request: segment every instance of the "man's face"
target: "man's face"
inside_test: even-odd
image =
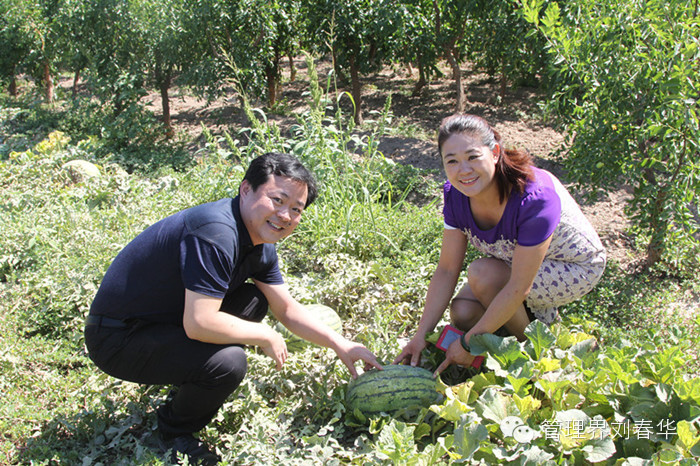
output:
[[[307,184],[289,178],[272,175],[267,182],[261,185],[254,191],[247,180],[242,181],[240,192],[240,205],[242,218],[254,245],[265,243],[274,243],[291,234],[299,223],[301,219],[301,215],[306,203],[308,193]]]

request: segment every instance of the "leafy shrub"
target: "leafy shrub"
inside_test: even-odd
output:
[[[697,258],[700,244],[698,235],[697,195],[700,190],[700,172],[695,161],[699,149],[700,129],[697,107],[699,82],[697,65],[700,54],[697,39],[700,29],[697,5],[686,1],[584,0],[563,4],[549,1],[544,11],[545,2],[541,0],[523,1],[525,15],[547,39],[549,51],[554,57],[552,96],[547,105],[550,114],[566,126],[570,139],[566,161],[573,179],[585,186],[605,189],[616,186],[623,180],[635,190],[627,209],[636,229],[647,241],[647,257],[649,265],[657,264],[669,273],[691,277],[698,266]]]

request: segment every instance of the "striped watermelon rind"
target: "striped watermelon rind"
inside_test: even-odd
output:
[[[375,416],[382,413],[393,415],[400,411],[417,408],[428,407],[438,400],[437,383],[430,371],[424,368],[404,365],[386,365],[382,371],[375,369],[369,370],[350,382],[346,394],[346,405],[350,413],[358,411],[367,417]]]
[[[304,307],[322,322],[338,333],[342,333],[342,322],[338,314],[331,308],[322,304],[311,304]],[[299,352],[313,344],[291,332],[279,322],[274,327],[276,331],[282,335],[286,343],[288,351],[293,352]]]

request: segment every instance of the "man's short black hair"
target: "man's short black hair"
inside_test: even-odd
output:
[[[257,191],[258,187],[266,183],[272,175],[289,178],[296,181],[304,183],[307,187],[307,198],[305,206],[306,208],[317,198],[317,190],[316,181],[312,173],[294,156],[290,154],[278,152],[269,152],[258,157],[251,162],[244,177],[252,187],[253,191]]]

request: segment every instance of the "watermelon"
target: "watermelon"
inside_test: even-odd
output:
[[[73,183],[80,183],[92,178],[99,178],[101,175],[100,169],[92,163],[81,159],[77,159],[69,161],[62,165],[62,169],[68,174],[68,176]]]
[[[431,371],[423,368],[405,365],[385,365],[382,370],[371,369],[349,383],[346,395],[346,405],[349,412],[353,413],[357,410],[366,417],[384,413],[391,415],[397,414],[399,411],[429,406],[437,401],[439,395],[437,391],[437,383]]]
[[[342,333],[342,322],[338,314],[330,307],[320,304],[311,304],[304,307],[313,315],[315,319],[325,324],[338,333]],[[294,334],[278,322],[275,326],[275,330],[283,336],[286,342],[288,351],[293,352],[298,352],[308,347],[311,343]]]

